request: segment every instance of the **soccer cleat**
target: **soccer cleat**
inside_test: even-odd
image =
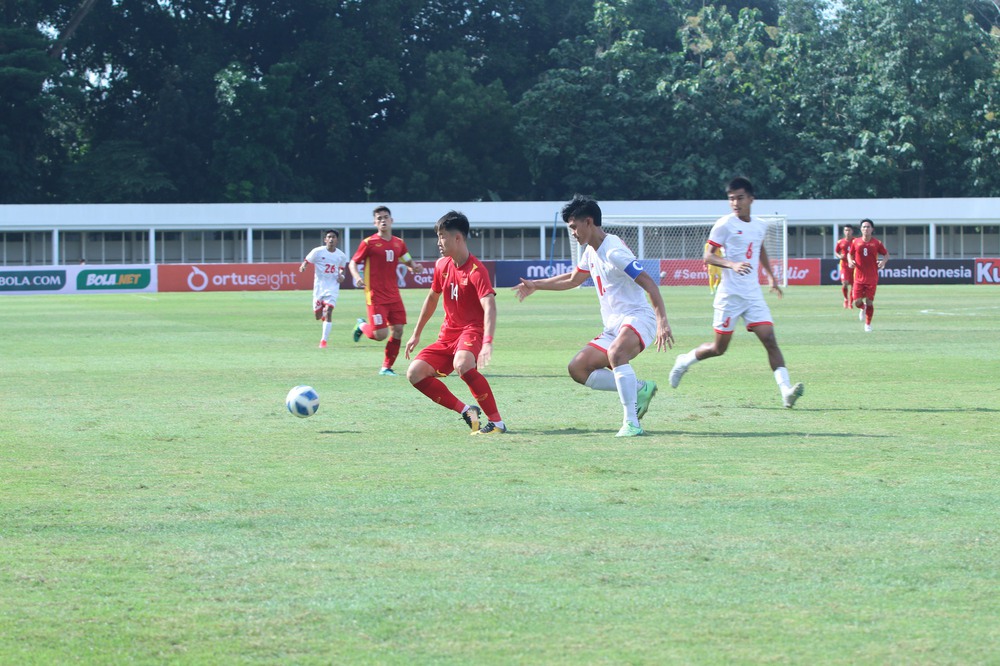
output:
[[[367,321],[363,318],[358,318],[356,321],[356,325],[353,331],[352,336],[355,343],[359,341],[362,335],[362,331],[361,326]]]
[[[319,348],[323,349],[327,348],[327,340],[321,340],[318,346]]]
[[[637,418],[642,419],[647,412],[652,398],[654,397],[657,391],[657,386],[655,382],[647,380],[637,393]]]
[[[634,426],[626,422],[621,428],[616,435],[616,437],[633,437],[645,435],[645,431],[639,426]]]
[[[383,367],[378,374],[381,376],[387,376],[398,377],[397,373],[394,372],[391,368],[387,368]]]
[[[679,355],[669,375],[669,382],[672,388],[677,388],[683,376],[689,368],[681,363],[681,358]]]
[[[480,430],[480,421],[481,411],[478,406],[470,406],[467,410],[462,413],[461,417],[470,428],[472,432],[469,434],[474,434]]]
[[[474,430],[469,434],[474,435],[498,435],[507,433],[507,428],[497,425],[491,421],[488,421],[483,427],[477,430]]]
[[[866,323],[864,328],[865,332],[872,332],[872,325]]]
[[[783,401],[784,408],[792,408],[799,397],[803,396],[804,390],[804,384],[800,382],[796,384],[788,391],[782,391]]]

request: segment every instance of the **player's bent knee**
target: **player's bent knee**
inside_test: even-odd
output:
[[[413,360],[407,370],[406,377],[411,384],[416,385],[428,377],[436,375],[434,368],[424,361],[420,360]]]
[[[568,373],[573,380],[581,384],[585,384],[592,371],[580,365],[571,362],[567,368]]]

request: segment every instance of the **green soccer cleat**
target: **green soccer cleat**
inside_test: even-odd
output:
[[[461,417],[470,428],[472,432],[469,434],[474,434],[480,430],[480,421],[481,411],[478,406],[472,406],[461,414]]]
[[[381,376],[387,376],[398,377],[397,373],[396,373],[390,368],[383,368],[377,373]]]
[[[616,437],[633,437],[645,435],[645,431],[640,427],[626,423],[621,428],[616,435]]]
[[[353,340],[355,343],[359,341],[363,333],[361,327],[366,322],[365,318],[358,318],[356,321],[356,325],[353,331],[352,336]]]
[[[508,433],[506,427],[496,425],[496,424],[489,420],[486,425],[479,429],[471,432],[471,435],[500,435]]]
[[[641,420],[647,412],[652,398],[654,397],[657,391],[657,386],[655,382],[647,380],[637,394],[637,416]]]

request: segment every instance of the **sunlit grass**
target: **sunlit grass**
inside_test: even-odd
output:
[[[770,301],[793,380],[806,382],[806,394],[794,410],[783,409],[761,345],[739,330],[727,356],[696,365],[675,392],[665,382],[675,354],[710,339],[711,304],[705,289],[663,289],[678,345],[670,354],[643,353],[635,363],[638,374],[662,386],[644,423],[649,437],[624,441],[613,437],[622,419],[616,395],[576,386],[564,370],[573,353],[600,331],[596,300],[590,291],[537,294],[522,304],[502,290],[495,359],[487,373],[512,434],[498,438],[470,438],[458,416],[433,404],[400,379],[380,377],[381,344],[349,341],[352,322],[363,311],[356,293],[343,294],[329,350],[316,349],[319,332],[303,293],[7,297],[0,307],[0,663],[845,663],[989,663],[1000,656],[1000,474],[1000,442],[993,419],[1000,417],[1000,301],[989,287],[885,287],[880,288],[874,333],[865,334],[834,288],[793,288],[782,301]],[[299,382],[316,386],[323,402],[317,416],[298,420],[283,410],[284,393]],[[423,294],[406,292],[412,322]],[[464,398],[465,384],[446,380]]]

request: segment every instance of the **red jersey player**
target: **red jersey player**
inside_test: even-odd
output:
[[[840,261],[839,266],[843,297],[843,307],[848,309],[851,305],[851,301],[853,282],[853,269],[849,266],[848,255],[854,236],[853,237],[854,228],[850,225],[843,226],[843,238],[837,241],[835,248],[835,255]]]
[[[414,387],[433,401],[460,414],[474,435],[504,434],[508,430],[499,413],[491,387],[479,370],[487,365],[491,358],[496,320],[495,294],[486,267],[468,250],[469,221],[463,213],[451,211],[438,220],[435,226],[441,258],[435,264],[431,288],[424,302],[415,328],[405,347],[406,359],[418,345],[421,333],[436,309],[438,302],[444,293],[444,320],[437,340],[420,351],[408,368],[407,377]],[[466,404],[456,397],[439,378],[448,375],[455,370],[469,388],[477,404]],[[484,411],[488,420],[480,428],[480,416]]]
[[[406,312],[399,290],[397,267],[403,262],[413,274],[421,271],[410,255],[405,243],[401,238],[393,236],[391,230],[393,221],[390,210],[385,206],[379,206],[373,210],[373,223],[378,232],[361,241],[348,266],[357,287],[364,287],[368,318],[359,318],[352,337],[356,343],[363,334],[370,339],[380,341],[389,336],[380,375],[396,376],[392,367],[398,355],[406,317]],[[365,273],[363,278],[358,267],[362,262],[365,266]]]
[[[866,219],[861,221],[861,238],[854,238],[848,254],[849,264],[854,271],[854,283],[852,295],[855,307],[860,308],[859,318],[865,323],[865,332],[872,332],[871,324],[874,311],[873,302],[878,281],[878,270],[883,268],[889,259],[889,254],[882,242],[873,237],[873,221]]]

